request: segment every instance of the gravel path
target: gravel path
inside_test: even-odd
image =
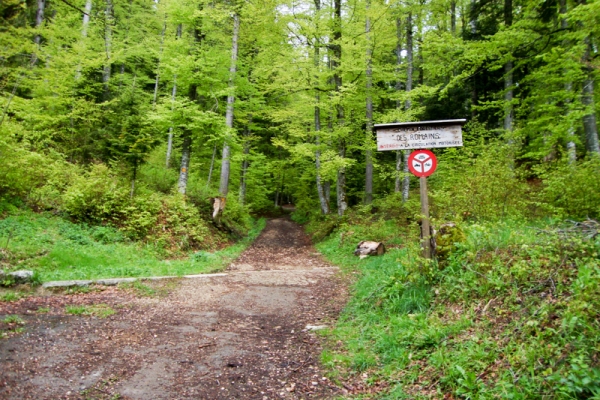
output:
[[[306,326],[331,325],[347,298],[344,287],[336,277],[337,268],[327,264],[316,252],[299,226],[286,218],[271,219],[260,236],[228,269],[228,275],[199,279],[151,282],[153,294],[147,297],[140,296],[138,291],[109,287],[81,294],[36,296],[9,303],[0,303],[0,318],[17,313],[25,322],[22,332],[0,340],[0,398],[13,399],[283,399],[332,398],[342,392],[324,376],[319,364],[322,340]],[[65,314],[66,306],[87,306],[86,310],[115,310],[116,314],[106,317]]]

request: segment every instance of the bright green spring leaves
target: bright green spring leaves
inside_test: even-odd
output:
[[[393,245],[386,255],[360,260],[350,254],[357,242],[370,235],[388,236],[395,224],[390,221],[365,227],[346,226],[319,245],[319,249],[331,260],[358,275],[352,298],[335,330],[329,334],[333,349],[324,353],[322,359],[334,376],[362,373],[367,386],[379,387],[381,398],[439,398],[446,394],[471,399],[503,398],[524,399],[555,398],[561,399],[588,398],[600,395],[600,370],[597,362],[600,349],[599,301],[597,294],[600,289],[600,240],[589,238],[588,231],[580,226],[528,226],[522,222],[463,224],[468,239],[454,250],[444,268],[433,267],[423,276],[417,249],[409,245]]]

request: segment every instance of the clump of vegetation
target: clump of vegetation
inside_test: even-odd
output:
[[[12,334],[16,334],[24,332],[24,328],[25,322],[20,316],[16,315],[8,315],[3,318],[5,319],[0,320],[0,339],[8,337]]]
[[[117,312],[112,308],[105,304],[98,304],[94,305],[84,305],[66,306],[64,311],[68,314],[76,315],[95,316],[99,318],[107,318],[107,317],[115,314]]]

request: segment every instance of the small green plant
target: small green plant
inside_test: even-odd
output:
[[[22,293],[18,292],[8,292],[4,294],[0,297],[1,302],[2,301],[9,302],[16,301],[20,299],[25,296]]]
[[[75,315],[79,315],[96,316],[100,318],[105,318],[116,313],[116,311],[109,306],[105,304],[99,304],[88,306],[84,305],[66,306],[65,310],[67,314]]]
[[[21,325],[25,324],[25,322],[22,318],[17,315],[7,315],[3,320],[4,323],[8,324],[12,324]]]
[[[41,307],[37,309],[36,312],[40,314],[45,314],[50,312],[50,308],[48,307]]]
[[[156,295],[157,291],[153,288],[137,280],[133,282],[128,282],[120,284],[119,287],[125,289],[130,289],[134,291],[136,295],[141,296],[148,297],[152,297]]]

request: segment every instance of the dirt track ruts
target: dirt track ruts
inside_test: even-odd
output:
[[[326,263],[317,253],[300,227],[285,217],[268,221],[267,226],[258,238],[227,270],[229,276],[153,283],[159,291],[169,291],[165,296],[139,297],[128,291],[114,288],[73,295],[36,296],[9,303],[0,303],[0,319],[9,314],[19,314],[26,322],[23,333],[0,341],[0,399],[106,399],[110,398],[133,399],[328,399],[340,394],[339,389],[325,378],[319,364],[321,341],[317,334],[305,329],[307,325],[330,325],[336,318],[345,300],[345,290],[336,277],[337,268]],[[69,305],[106,303],[118,312],[107,318],[65,315],[65,306]],[[45,306],[51,310],[43,315],[35,311]]]

